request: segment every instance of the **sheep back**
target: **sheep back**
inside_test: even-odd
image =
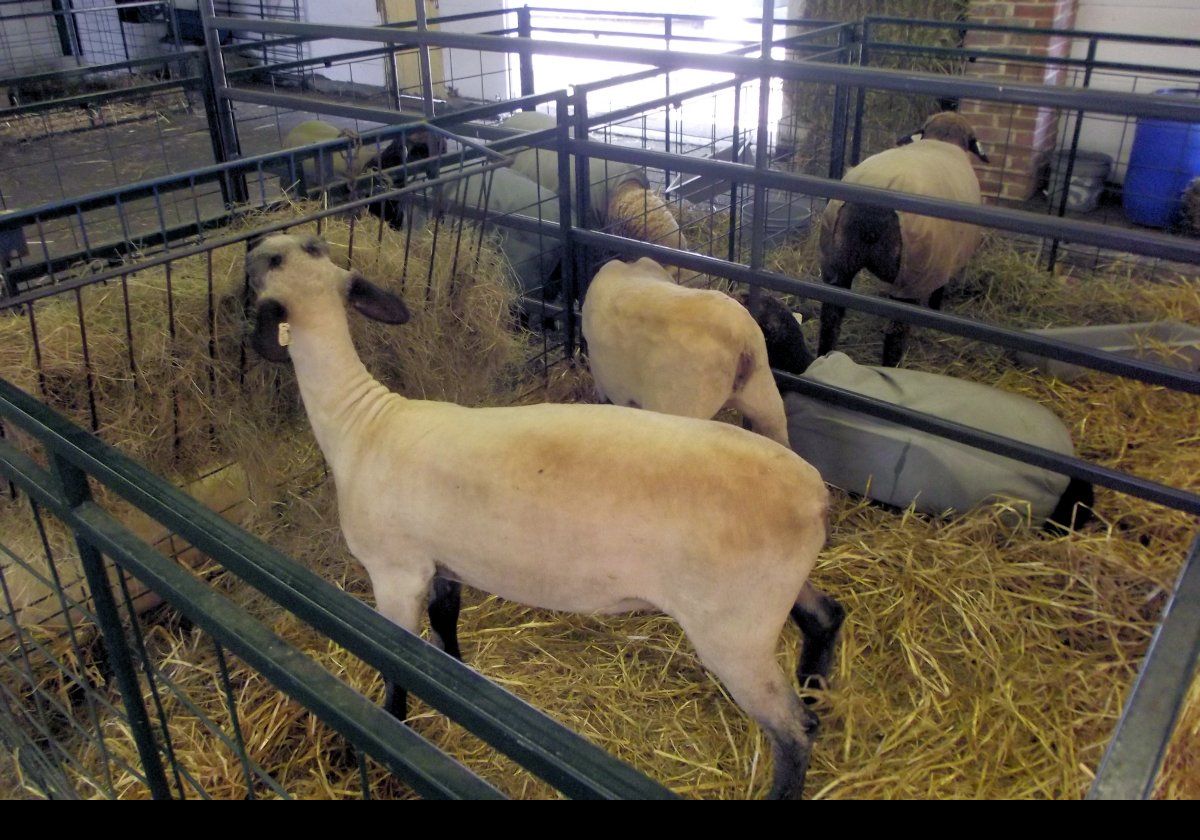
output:
[[[923,139],[873,155],[846,174],[844,182],[947,199],[977,205],[982,204],[978,179],[966,153],[956,145],[936,140]],[[899,268],[894,283],[894,297],[922,300],[944,285],[968,263],[981,241],[982,231],[974,225],[900,211],[899,215],[902,243]],[[836,241],[835,232],[845,202],[829,201],[822,217],[820,236],[823,256],[832,248],[849,247]]]
[[[616,259],[604,265],[589,284],[582,311],[582,331],[588,345],[589,365],[599,387],[613,403],[691,416],[682,406],[662,404],[672,400],[671,388],[696,382],[719,385],[723,401],[751,361],[760,358],[765,365],[766,349],[760,328],[746,309],[722,292],[677,286],[664,268],[647,257],[628,265]]]

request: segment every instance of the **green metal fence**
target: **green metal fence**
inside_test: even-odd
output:
[[[231,659],[238,660],[344,739],[347,748],[334,760],[357,763],[362,797],[374,795],[367,762],[379,764],[417,796],[443,798],[498,798],[501,793],[280,636],[212,583],[146,542],[114,512],[118,496],[277,604],[565,794],[591,798],[665,798],[670,792],[258,540],[13,386],[0,379],[0,476],[9,483],[6,503],[26,509],[32,538],[0,534],[0,741],[14,755],[24,789],[50,798],[105,797],[209,798],[206,779],[178,750],[171,708],[186,708],[204,729],[205,742],[240,767],[244,797],[291,797],[285,759],[267,767],[248,745],[239,680],[231,677]],[[162,599],[158,620],[185,621],[194,645],[209,648],[201,681],[158,649],[158,636],[142,598]],[[209,695],[202,709],[198,691]]]

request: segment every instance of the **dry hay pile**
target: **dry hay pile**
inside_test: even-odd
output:
[[[813,579],[847,605],[848,616],[831,693],[821,701],[822,727],[809,776],[809,794],[822,797],[1077,797],[1086,792],[1195,527],[1193,519],[1101,490],[1097,502],[1102,524],[1066,538],[1048,538],[1033,527],[1007,528],[999,504],[949,522],[896,514],[839,495],[831,539]],[[760,797],[767,788],[771,764],[763,737],[705,671],[675,623],[654,614],[597,618],[531,610],[468,591],[460,630],[464,655],[481,672],[685,796],[716,798]],[[1022,392],[1050,406],[1071,425],[1083,455],[1096,461],[1196,490],[1200,468],[1194,399],[1164,390],[1094,375],[1068,385],[1014,367],[1004,355],[920,331],[913,335],[910,363]],[[961,289],[948,297],[948,308],[1021,325],[1158,317],[1200,320],[1200,289],[1194,280],[1148,283],[1125,272],[1046,276],[1029,257],[992,243],[976,263],[969,299]],[[340,738],[267,686],[261,677],[235,663],[233,682],[252,757],[297,797],[359,796],[358,766]],[[260,535],[352,594],[370,600],[368,581],[341,544],[329,483],[306,492],[287,487],[281,516],[257,523]],[[168,624],[152,631],[154,657],[208,716],[227,726],[211,645],[198,633]],[[170,724],[180,759],[213,797],[241,798],[247,789],[235,752],[206,732],[194,713],[169,698]],[[551,790],[418,702],[413,714],[415,729],[513,796],[551,796]],[[375,672],[227,577],[213,581],[288,639],[367,695],[379,699],[383,689]],[[1167,760],[1160,796],[1200,797],[1200,705],[1195,694]],[[848,315],[843,341],[859,358],[877,358],[878,322],[856,324]],[[553,399],[586,399],[587,375],[564,368],[555,372],[546,394]],[[811,265],[811,251],[800,246],[771,255],[773,269]],[[368,773],[375,796],[407,795],[372,764]],[[798,633],[789,626],[779,657],[790,671],[795,659]],[[129,737],[114,731],[108,748],[132,758]],[[123,795],[144,796],[144,790],[123,777]]]
[[[793,164],[798,170],[825,175],[831,151],[834,86],[785,82],[788,115],[781,131],[793,130],[795,154]],[[868,89],[864,107],[862,148],[864,157],[894,145],[896,138],[920,129],[927,117],[943,108],[936,97]],[[869,15],[952,21],[964,18],[968,4],[963,0],[805,0],[804,15],[809,20],[858,21]],[[925,28],[900,24],[875,25],[872,38],[876,41],[940,47],[958,47],[960,35],[957,30]],[[952,75],[962,75],[963,62],[937,56],[874,53],[870,55],[870,67]],[[852,95],[849,106],[855,107]]]
[[[150,118],[165,123],[171,123],[170,115],[191,109],[192,104],[184,92],[178,90],[156,91],[133,101],[115,100],[95,105],[63,107],[16,115],[0,120],[0,140],[15,143],[27,143],[58,134],[113,126]]]

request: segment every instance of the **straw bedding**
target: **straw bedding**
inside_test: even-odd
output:
[[[831,539],[813,579],[847,606],[848,618],[830,693],[819,702],[823,720],[807,788],[816,797],[1078,797],[1086,791],[1197,523],[1188,517],[1099,489],[1100,525],[1069,537],[1049,539],[1032,526],[1005,527],[1002,504],[948,522],[895,514],[838,494]],[[770,782],[769,751],[762,736],[705,671],[676,625],[655,614],[597,618],[535,611],[467,591],[461,633],[464,655],[483,673],[685,796],[720,798],[761,797]],[[1156,388],[1094,375],[1069,385],[1019,369],[1002,353],[917,330],[910,345],[909,364],[1013,389],[1049,405],[1071,426],[1084,457],[1194,490],[1200,482],[1200,451],[1194,399]],[[995,240],[978,257],[968,278],[948,296],[947,308],[999,323],[1027,326],[1172,317],[1200,323],[1200,285],[1195,278],[1144,277],[1129,269],[1044,276],[1030,256]],[[341,740],[234,661],[233,681],[250,755],[295,797],[359,796],[359,768]],[[273,513],[252,523],[260,535],[353,594],[370,600],[368,581],[341,544],[329,483],[283,482]],[[445,323],[436,336],[407,334],[408,346],[446,344],[388,367],[377,354],[367,364],[401,381],[423,363],[429,370],[403,383],[408,392],[440,395],[441,378],[473,368],[481,345],[497,353],[495,367],[468,384],[452,384],[445,395],[471,402],[501,401],[520,391],[509,353],[499,349],[505,326],[457,356],[458,328]],[[148,631],[156,660],[218,724],[227,722],[210,641],[169,621]],[[168,698],[175,751],[211,796],[241,798],[247,788],[236,754],[206,731],[194,713]],[[418,702],[413,727],[513,796],[548,796],[551,790]],[[271,627],[370,697],[381,697],[382,685],[370,669],[223,575],[212,582],[263,618]],[[294,390],[283,370],[275,369],[280,395],[199,403],[224,410],[200,415],[229,429],[236,413],[252,426],[266,409],[292,412],[256,441],[279,435],[315,464],[305,431],[296,427]],[[1159,796],[1200,797],[1200,698],[1195,690],[1162,774]],[[879,323],[850,314],[843,332],[843,347],[863,360],[877,358]],[[564,368],[553,371],[543,395],[553,400],[587,399],[587,374]],[[812,247],[801,243],[775,251],[767,267],[811,277]],[[368,772],[375,796],[404,796],[404,789],[371,764]],[[799,635],[791,626],[784,631],[779,658],[791,669]],[[129,738],[113,723],[108,748],[133,756]],[[131,448],[146,458],[142,434],[130,434]],[[141,788],[124,778],[124,795],[142,796]],[[422,295],[409,285],[405,297],[419,306]],[[85,763],[99,759],[85,747]]]

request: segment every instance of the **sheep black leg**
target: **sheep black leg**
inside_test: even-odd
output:
[[[928,307],[934,311],[940,311],[943,305],[945,290],[945,285],[935,290],[930,296],[928,302]]]
[[[1071,478],[1055,509],[1049,517],[1044,526],[1046,532],[1059,536],[1067,534],[1073,529],[1078,529],[1090,522],[1094,515],[1094,490],[1092,484],[1077,478]]]
[[[814,689],[822,687],[830,674],[835,653],[837,636],[845,618],[845,610],[839,602],[806,583],[791,611],[791,616],[801,630],[803,637],[803,646],[797,669],[797,679],[802,689]],[[814,698],[805,696],[805,703],[815,703]]]
[[[891,321],[885,329],[881,365],[885,367],[897,367],[905,354],[909,330],[909,323],[898,321]],[[919,306],[920,301],[913,299],[892,298],[896,302]]]
[[[404,721],[407,717],[407,692],[404,688],[397,686],[393,681],[385,681],[385,695],[383,707],[387,712],[399,720]]]
[[[818,355],[823,356],[836,348],[846,307],[825,303],[821,309]],[[823,272],[822,279],[827,284],[848,290],[851,286],[854,274],[827,274]]]
[[[457,634],[457,627],[461,606],[461,583],[438,577],[433,582],[428,612],[431,630],[441,642],[442,648],[446,653],[461,661],[462,657]]]

